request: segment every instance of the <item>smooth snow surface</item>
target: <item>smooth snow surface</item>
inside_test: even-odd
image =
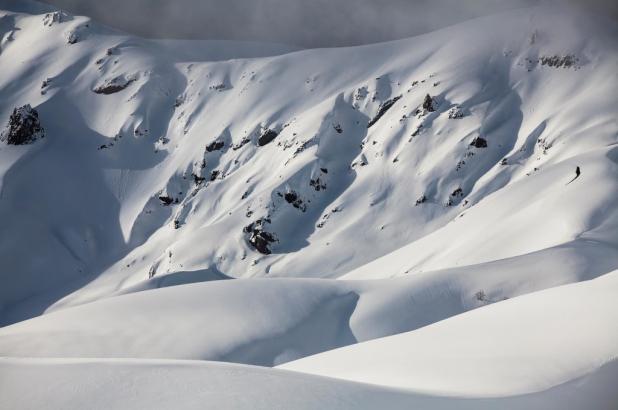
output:
[[[0,127],[7,125],[14,110],[29,104],[36,111],[43,131],[23,145],[0,144],[0,408],[428,408],[445,409],[614,408],[617,399],[618,315],[618,28],[615,21],[545,5],[473,20],[418,37],[362,47],[298,50],[282,45],[211,41],[157,41],[135,38],[29,0],[0,1]]]
[[[280,409],[399,409],[422,408],[442,410],[472,410],[495,409],[516,410],[585,409],[612,410],[618,396],[611,389],[615,386],[610,382],[618,376],[618,367],[615,363],[605,366],[588,376],[543,392],[511,397],[474,399],[457,397],[441,397],[365,384],[337,380],[275,369],[210,362],[146,360],[60,359],[0,359],[0,373],[7,378],[0,386],[0,408],[61,408],[66,410],[97,409],[199,409],[210,408],[263,410]],[[36,396],[32,394],[32,386],[39,386]]]
[[[492,396],[527,393],[550,388],[581,376],[604,364],[615,362],[618,343],[618,298],[618,270],[596,280],[563,286],[523,296],[436,323],[413,332],[407,332],[323,353],[286,364],[283,368],[365,382],[451,395]]]

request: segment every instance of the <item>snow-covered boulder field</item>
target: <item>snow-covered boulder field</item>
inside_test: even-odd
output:
[[[145,40],[117,32],[81,16],[73,16],[37,2],[20,0],[0,4],[0,408],[261,408],[612,409],[618,401],[615,384],[618,379],[618,137],[617,110],[618,26],[604,17],[545,6],[526,8],[469,21],[418,37],[358,47],[305,50],[279,45],[220,41]]]

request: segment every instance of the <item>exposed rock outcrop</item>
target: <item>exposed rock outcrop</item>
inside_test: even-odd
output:
[[[44,138],[44,130],[40,123],[38,112],[28,104],[25,105],[14,109],[9,119],[9,121],[5,129],[0,136],[0,140],[5,142],[10,145],[22,145],[34,143],[38,138]]]
[[[368,122],[367,128],[369,128],[375,124],[396,102],[401,98],[401,94],[400,96],[395,97],[386,101],[380,105],[378,112],[374,117],[373,119]]]
[[[248,234],[248,241],[249,245],[262,254],[268,255],[272,253],[269,246],[278,240],[274,234],[264,230],[264,226],[266,223],[270,223],[270,219],[266,218],[261,218],[256,221],[246,226],[243,230],[244,233]]]
[[[470,144],[470,146],[474,146],[476,148],[487,148],[488,145],[486,140],[484,138],[480,137],[476,137]]]
[[[268,144],[274,140],[278,135],[278,132],[275,131],[271,129],[265,129],[258,139],[258,144],[259,146],[263,146]]]
[[[448,118],[451,119],[459,119],[464,117],[464,113],[461,107],[457,106],[452,108],[451,108],[448,113]]]
[[[552,56],[543,56],[538,59],[541,65],[550,67],[555,68],[569,68],[576,65],[578,59],[573,55],[569,55],[561,56],[556,55]]]
[[[427,94],[423,102],[422,107],[426,112],[434,112],[435,110],[435,103],[432,97],[428,94]]]
[[[115,77],[106,81],[101,85],[93,89],[94,93],[107,95],[116,93],[125,89],[132,83],[137,79],[134,77],[125,77],[124,75],[122,76]]]
[[[211,152],[220,150],[224,147],[225,143],[223,141],[217,140],[206,146],[206,150],[207,152]]]
[[[300,196],[294,191],[287,191],[283,196],[284,200],[296,208],[299,209],[304,212],[306,211],[306,206],[304,202]]]
[[[65,12],[61,11],[54,11],[56,12],[47,13],[43,18],[43,26],[50,27],[57,24],[60,24],[73,19],[74,18]]]

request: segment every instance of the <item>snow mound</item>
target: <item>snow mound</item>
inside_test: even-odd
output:
[[[550,289],[492,305],[439,322],[415,331],[357,344],[284,364],[281,368],[363,382],[443,395],[483,397],[515,395],[545,390],[593,372],[605,364],[614,363],[618,354],[618,329],[613,325],[618,319],[618,302],[615,297],[618,287],[618,270],[594,280]]]

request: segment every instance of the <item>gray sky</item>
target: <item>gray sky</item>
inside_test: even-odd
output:
[[[148,37],[218,39],[268,41],[291,44],[303,47],[324,47],[370,43],[412,36],[434,30],[460,21],[509,9],[536,4],[541,0],[46,0],[46,2],[65,9],[75,14],[87,15],[101,22],[130,33]],[[618,13],[618,0],[548,0],[553,2],[584,4],[588,7],[593,4],[616,17]]]

